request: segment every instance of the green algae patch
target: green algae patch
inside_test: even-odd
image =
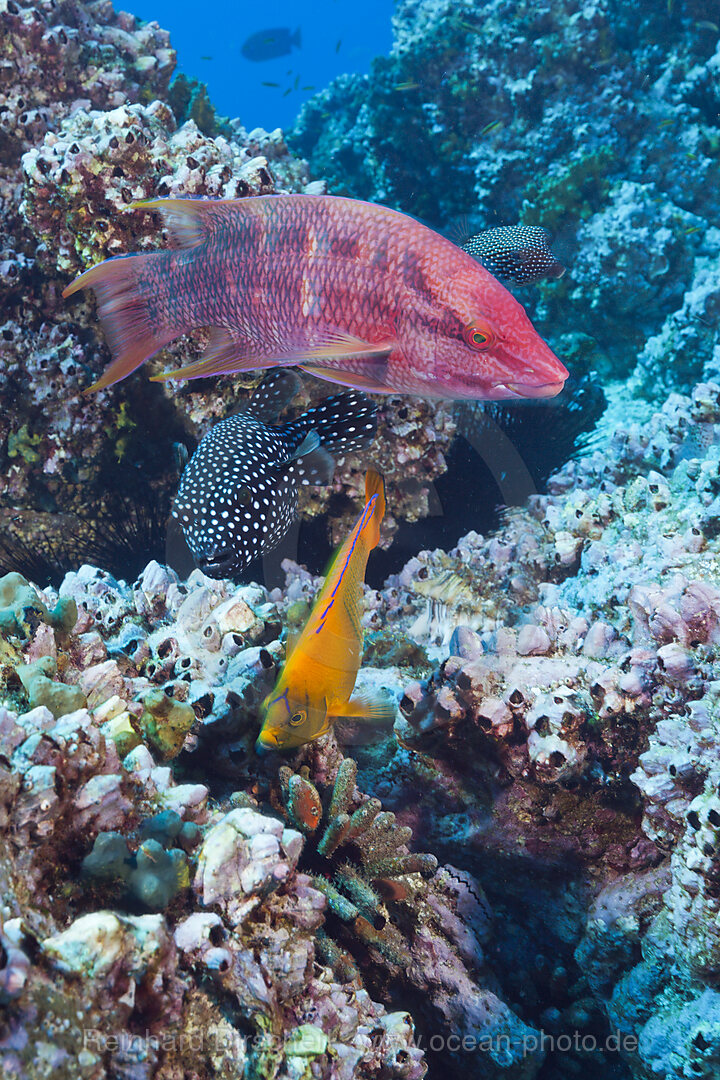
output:
[[[615,163],[615,153],[608,147],[601,147],[592,152],[584,154],[568,163],[563,169],[531,181],[524,190],[520,221],[527,224],[540,224],[555,232],[565,218],[582,220],[590,216],[605,200],[610,186],[608,176]]]
[[[41,622],[61,631],[70,633],[78,619],[77,605],[74,599],[66,597],[60,598],[54,608],[50,610],[30,583],[20,573],[12,572],[0,577],[0,635],[29,638]]]
[[[196,720],[195,712],[191,706],[168,697],[162,690],[153,690],[143,698],[144,711],[138,722],[144,739],[160,754],[163,760],[171,759],[179,753],[186,737]]]
[[[29,464],[37,463],[40,459],[40,453],[35,447],[43,440],[39,434],[30,434],[28,424],[24,423],[17,432],[11,432],[8,437],[7,452],[9,458],[15,458],[19,457]]]
[[[100,729],[105,737],[111,739],[115,744],[120,758],[124,757],[143,742],[140,736],[131,723],[130,716],[127,710],[101,724]]]
[[[284,1048],[286,1056],[315,1057],[326,1052],[328,1043],[327,1035],[319,1028],[311,1024],[303,1024],[293,1031],[288,1038]]]
[[[42,706],[47,707],[56,719],[64,715],[85,707],[88,700],[80,687],[57,682],[53,679],[57,673],[57,665],[52,657],[44,656],[30,664],[18,665],[17,674],[23,685],[31,708]]]

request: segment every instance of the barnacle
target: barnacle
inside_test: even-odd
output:
[[[380,801],[356,792],[357,764],[352,758],[342,759],[333,784],[320,793],[305,765],[296,773],[286,766],[278,770],[280,804],[289,822],[305,834],[304,870],[310,873],[313,885],[326,896],[328,912],[325,928],[317,936],[318,953],[342,981],[358,977],[360,967],[371,982],[381,972],[391,978],[411,965],[413,931],[421,919],[428,916],[421,903],[437,867],[437,859],[431,854],[411,853],[408,849],[413,830],[397,823],[394,813],[384,812]]]

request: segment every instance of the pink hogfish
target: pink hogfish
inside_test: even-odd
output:
[[[376,393],[405,393],[434,398],[493,399],[554,396],[561,390],[569,373],[534,329],[521,304],[483,267],[452,242],[405,214],[376,205],[341,197],[296,194],[252,197],[238,200],[160,199],[135,205],[160,211],[176,245],[174,249],[112,258],[85,272],[65,289],[65,297],[86,286],[95,289],[99,313],[114,360],[90,390],[99,390],[125,377],[166,344],[195,328],[211,328],[210,344],[199,361],[155,378],[190,378],[294,364],[319,377]]]

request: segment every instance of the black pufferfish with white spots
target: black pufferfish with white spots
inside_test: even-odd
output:
[[[331,481],[337,458],[366,447],[375,436],[377,407],[358,391],[344,392],[324,399],[320,404],[282,426],[272,425],[301,388],[300,377],[290,369],[276,369],[260,384],[244,410],[221,421],[206,434],[184,470],[171,514],[178,521],[198,567],[208,576],[216,578],[235,577],[256,558],[268,553],[283,539],[297,515],[298,485],[324,485]]]
[[[519,284],[525,284],[547,278],[560,278],[565,272],[565,268],[556,258],[549,246],[549,236],[545,229],[540,226],[518,224],[510,226],[498,226],[483,231],[462,241],[460,247],[484,266],[492,274],[499,277],[510,278]]]

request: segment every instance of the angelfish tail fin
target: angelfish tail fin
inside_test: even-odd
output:
[[[148,265],[151,261],[166,258],[166,254],[153,252],[109,259],[86,271],[74,280],[62,293],[65,298],[84,288],[92,288],[96,294],[98,314],[113,358],[112,363],[95,383],[83,392],[87,394],[100,390],[128,376],[161,348],[184,332],[182,328],[172,328],[158,320],[157,312],[150,312],[147,293]]]
[[[367,470],[365,480],[365,495],[366,505],[365,509],[368,517],[365,527],[367,531],[368,546],[373,549],[378,543],[380,538],[380,526],[385,513],[386,504],[385,499],[385,488],[383,475],[374,470]]]

